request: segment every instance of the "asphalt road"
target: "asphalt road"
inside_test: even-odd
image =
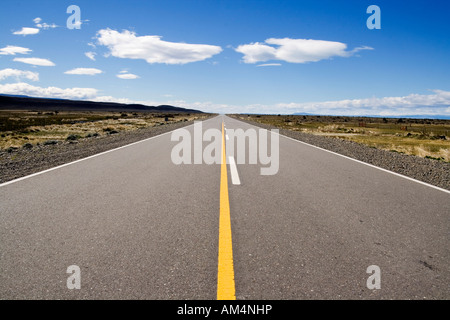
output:
[[[218,267],[221,164],[173,164],[170,153],[177,142],[171,141],[169,133],[12,183],[0,186],[0,299],[217,299]],[[281,136],[279,140],[279,171],[276,175],[260,176],[260,164],[237,164],[240,185],[233,185],[228,165],[228,189],[231,224],[235,294],[238,299],[450,299],[450,294],[450,194],[446,192]],[[222,115],[203,122],[203,129],[215,128],[220,130],[223,120],[227,129],[259,129]],[[67,266],[78,265],[81,271],[81,289],[68,290],[67,285]],[[371,264],[380,267],[380,289],[368,289],[366,282],[370,275],[366,271]]]

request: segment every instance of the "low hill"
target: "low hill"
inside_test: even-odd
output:
[[[108,102],[97,102],[91,101],[39,98],[22,96],[0,95],[0,110],[33,110],[56,111],[100,111],[123,112],[161,112],[192,113],[202,113],[201,111],[192,109],[187,109],[168,105],[150,106],[139,104],[127,104]]]

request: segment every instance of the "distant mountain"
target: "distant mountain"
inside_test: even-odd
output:
[[[0,96],[14,97],[25,98],[29,98],[29,96],[23,95],[10,95],[0,94]]]
[[[94,101],[55,99],[39,98],[25,96],[11,95],[4,95],[0,94],[0,110],[34,110],[57,111],[100,111],[123,112],[164,112],[187,113],[202,113],[201,111],[192,109],[187,109],[168,105],[150,106],[139,104],[127,104],[108,102],[94,102]]]

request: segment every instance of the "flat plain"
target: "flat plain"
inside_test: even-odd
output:
[[[325,116],[295,115],[233,115],[237,119],[254,121],[258,123],[272,125],[279,128],[357,142],[374,148],[432,159],[450,162],[450,120],[430,119],[392,118]]]

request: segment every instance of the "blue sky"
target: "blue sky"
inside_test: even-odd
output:
[[[395,116],[416,115],[433,115],[450,116],[450,26],[448,22],[450,3],[446,1],[349,1],[217,0],[89,1],[21,1],[3,0],[0,15],[0,93],[101,101],[136,102],[152,105],[167,104],[198,109],[209,112],[294,113]],[[381,29],[367,29],[366,22],[370,15],[365,12],[372,3],[381,8]],[[66,22],[70,15],[66,12],[68,5],[77,5],[81,12],[81,29],[67,29]]]

